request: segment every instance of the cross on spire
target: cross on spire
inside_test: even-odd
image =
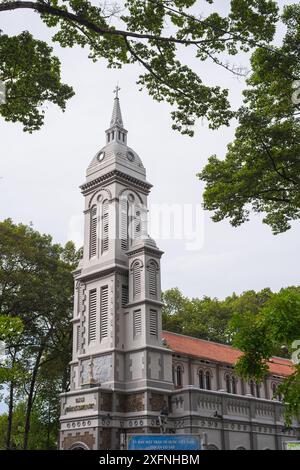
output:
[[[112,115],[109,128],[106,132],[107,136],[107,142],[118,141],[122,143],[126,144],[126,137],[127,133],[126,129],[124,129],[121,111],[120,104],[119,94],[120,88],[118,82],[113,92],[115,96],[113,104],[113,108]]]
[[[113,93],[115,93],[116,97],[115,95],[115,98],[118,98],[118,93],[121,89],[118,85],[117,83],[115,90],[114,88]]]

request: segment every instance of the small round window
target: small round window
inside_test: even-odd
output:
[[[102,151],[98,153],[97,158],[99,162],[102,162],[105,156],[105,152]]]
[[[135,158],[133,153],[130,151],[127,152],[127,157],[130,162],[133,162]]]

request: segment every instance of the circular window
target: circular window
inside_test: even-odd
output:
[[[102,151],[98,153],[97,158],[99,162],[102,162],[105,156],[105,152]]]
[[[128,199],[130,202],[133,202],[135,199],[133,195],[131,194],[129,194]]]
[[[133,153],[129,151],[127,153],[127,157],[130,162],[133,162],[135,158]]]

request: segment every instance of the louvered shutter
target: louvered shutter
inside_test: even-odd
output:
[[[158,322],[157,311],[155,310],[150,310],[150,335],[152,336],[156,336],[157,338],[158,332]]]
[[[148,267],[149,275],[149,290],[150,296],[156,298],[157,296],[157,268],[154,262],[151,262]]]
[[[133,289],[134,297],[136,297],[140,295],[141,293],[141,267],[139,263],[137,262],[136,262],[133,267]]]
[[[92,341],[96,339],[96,319],[97,299],[97,294],[96,289],[94,289],[89,292],[89,341]]]
[[[101,287],[100,300],[100,340],[104,339],[104,338],[108,337],[108,286],[103,286]]]
[[[109,205],[108,201],[103,202],[102,211],[102,253],[103,253],[109,249]]]
[[[124,308],[128,302],[128,297],[129,293],[128,290],[128,286],[126,285],[122,285],[122,307]]]
[[[97,252],[97,208],[98,207],[94,206],[91,211],[90,231],[90,257],[96,256]]]
[[[142,325],[141,314],[141,310],[137,310],[133,312],[133,330],[134,336],[140,335],[142,332]]]
[[[123,198],[121,198],[120,203],[120,228],[121,248],[125,252],[128,248],[128,204],[127,199]]]

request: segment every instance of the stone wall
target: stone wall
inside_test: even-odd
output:
[[[79,448],[81,443],[84,444],[83,449],[86,445],[87,449],[87,450],[91,450],[95,448],[95,437],[92,433],[88,431],[82,432],[77,431],[75,432],[68,432],[63,435],[62,436],[62,448],[63,450],[67,450],[71,448],[71,447],[75,447],[75,444],[78,444]]]
[[[133,412],[139,412],[144,411],[145,407],[145,398],[144,393],[133,393],[128,395],[124,394],[118,394],[117,397],[117,411],[120,412],[126,413]]]

